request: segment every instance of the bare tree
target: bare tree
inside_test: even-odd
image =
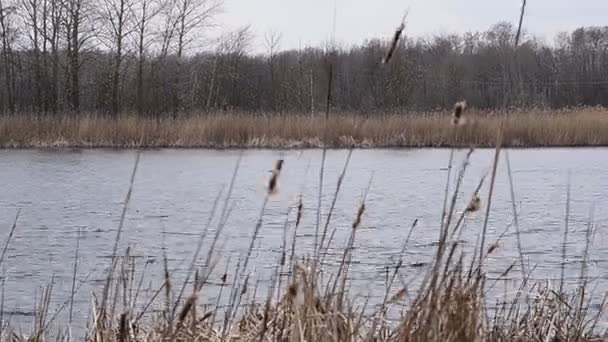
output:
[[[62,0],[62,4],[64,12],[63,22],[65,30],[67,45],[67,54],[68,58],[67,67],[67,77],[68,79],[66,88],[70,105],[72,111],[78,112],[80,109],[80,82],[81,54],[83,48],[85,44],[91,37],[92,31],[90,27],[86,27],[88,18],[89,3],[85,0]]]
[[[154,111],[159,117],[194,110],[232,109],[250,111],[302,112],[314,110],[315,104],[324,102],[324,86],[327,82],[327,54],[322,47],[293,50],[280,50],[281,34],[271,31],[261,38],[265,45],[265,54],[253,54],[250,48],[252,34],[247,26],[221,36],[217,44],[208,43],[205,29],[213,25],[220,2],[208,0],[0,0],[0,112],[11,113],[70,110],[119,114],[133,103],[141,114]],[[404,36],[399,41],[390,64],[378,66],[391,41],[376,39],[354,46],[341,46],[331,50],[334,69],[332,106],[339,110],[361,112],[369,115],[382,111],[424,111],[445,108],[464,97],[475,107],[484,109],[527,107],[608,106],[608,27],[585,27],[559,36],[555,44],[547,44],[527,34],[517,48],[512,41],[517,35],[516,26],[500,22],[486,31],[418,38]],[[88,40],[98,38],[93,45]]]
[[[59,45],[61,33],[61,28],[64,12],[60,0],[45,0],[45,4],[43,14],[44,19],[43,32],[44,39],[43,48],[43,55],[47,55],[47,45],[50,45],[51,51],[51,73],[48,90],[47,105],[53,113],[57,113],[59,106],[59,63]]]
[[[264,41],[265,39],[265,45],[268,52],[268,58],[270,81],[270,99],[271,103],[270,105],[272,110],[276,110],[276,104],[275,81],[275,65],[276,53],[280,45],[281,40],[282,36],[279,32],[272,30],[265,34]]]
[[[14,39],[14,32],[12,26],[12,18],[15,12],[15,6],[3,0],[0,0],[0,34],[2,46],[2,57],[4,70],[6,106],[9,112],[15,112],[15,96],[14,91],[15,87],[12,43]]]
[[[147,50],[154,41],[149,32],[151,23],[161,10],[160,3],[156,0],[140,0],[133,9],[134,14],[133,15],[135,34],[135,43],[137,55],[136,97],[137,109],[140,114],[144,114],[144,67]]]
[[[251,30],[250,26],[244,26],[234,31],[222,35],[218,40],[214,56],[213,68],[211,76],[206,104],[207,111],[212,107],[220,105],[223,109],[227,109],[230,105],[228,99],[230,97],[235,97],[236,86],[241,75],[238,72],[238,67],[242,58],[243,58],[250,46],[252,38]],[[226,91],[221,95],[221,84],[223,83],[219,76],[224,76],[224,80],[228,82],[230,91]]]
[[[101,0],[98,6],[99,19],[102,24],[102,32],[99,36],[107,41],[110,48],[113,54],[112,69],[111,94],[111,112],[113,116],[117,116],[121,110],[121,75],[124,52],[125,41],[128,36],[133,33],[135,29],[131,16],[134,15],[133,8],[134,4],[134,0]]]
[[[43,21],[40,17],[44,4],[41,0],[21,0],[21,5],[23,12],[22,17],[30,43],[33,55],[32,62],[30,66],[34,73],[33,91],[34,95],[32,101],[32,108],[34,112],[38,112],[40,110],[43,96],[42,76],[43,70],[41,63],[40,34],[43,30],[42,27]]]
[[[173,45],[176,56],[176,68],[172,91],[174,116],[181,110],[180,87],[183,61],[182,60],[185,52],[196,38],[202,36],[201,31],[213,25],[213,20],[222,8],[223,0],[167,0],[164,6],[162,13],[164,21],[164,26],[162,34],[161,56],[166,56]]]

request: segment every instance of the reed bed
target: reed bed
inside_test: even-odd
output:
[[[403,114],[399,113],[374,114],[369,116],[344,113],[331,115],[327,120],[321,115],[315,116],[308,114],[268,115],[237,113],[223,113],[182,116],[175,119],[165,119],[159,120],[134,116],[122,116],[117,119],[90,115],[76,116],[43,117],[24,115],[0,117],[0,148],[33,148],[56,147],[95,148],[318,148],[325,146],[331,148],[452,147],[493,147],[499,128],[504,127],[503,147],[589,146],[608,146],[608,108],[578,108],[558,111],[468,112],[465,124],[454,129],[450,112],[416,113]]]

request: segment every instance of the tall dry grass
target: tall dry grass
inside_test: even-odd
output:
[[[326,120],[323,116],[312,117],[308,115],[263,115],[238,113],[205,115],[159,120],[127,116],[116,119],[95,116],[44,118],[29,116],[5,116],[0,118],[0,147],[8,148],[63,147],[143,147],[156,148],[160,147],[249,148],[315,148],[323,146],[325,127],[327,127],[327,147],[333,148],[356,147],[364,148],[383,147],[466,147],[470,146],[493,147],[500,127],[504,127],[504,147],[580,146],[608,146],[608,108],[581,108],[555,112],[545,111],[520,111],[511,113],[491,112],[471,112],[467,114],[467,124],[454,129],[450,113],[403,114],[391,113],[366,116],[347,114],[334,114]]]

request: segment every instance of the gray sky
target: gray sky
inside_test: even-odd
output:
[[[406,9],[410,8],[406,31],[408,35],[419,36],[446,33],[485,30],[499,21],[517,22],[521,3],[520,0],[225,0],[225,11],[218,19],[226,29],[232,29],[250,23],[256,36],[254,50],[263,51],[263,34],[269,30],[276,30],[283,34],[281,48],[285,49],[311,45],[318,46],[332,37],[334,19],[334,1],[336,5],[336,41],[345,44],[362,43],[366,38],[389,37],[399,23]],[[608,0],[528,0],[527,13],[525,20],[525,31],[543,38],[548,42],[553,42],[555,34],[561,31],[570,30],[581,26],[608,25]]]

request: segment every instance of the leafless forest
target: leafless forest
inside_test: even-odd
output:
[[[279,32],[255,33],[252,28],[245,26],[212,39],[209,34],[210,28],[222,26],[218,19],[223,3],[219,0],[0,0],[0,30],[1,44],[0,73],[0,107],[3,113],[24,113],[48,116],[69,113],[91,113],[115,116],[125,113],[154,117],[218,111],[307,113],[324,110],[328,84],[328,64],[333,63],[332,105],[335,110],[359,113],[438,110],[451,107],[455,101],[466,98],[472,106],[483,109],[534,108],[552,109],[566,107],[608,105],[608,27],[589,27],[558,35],[553,41],[545,42],[527,34],[516,49],[512,43],[517,29],[509,23],[499,23],[484,32],[417,38],[407,37],[407,29],[390,64],[380,65],[391,34],[353,46],[330,45],[289,50],[281,49],[282,38]],[[265,42],[265,53],[256,53],[252,47],[254,38]]]

